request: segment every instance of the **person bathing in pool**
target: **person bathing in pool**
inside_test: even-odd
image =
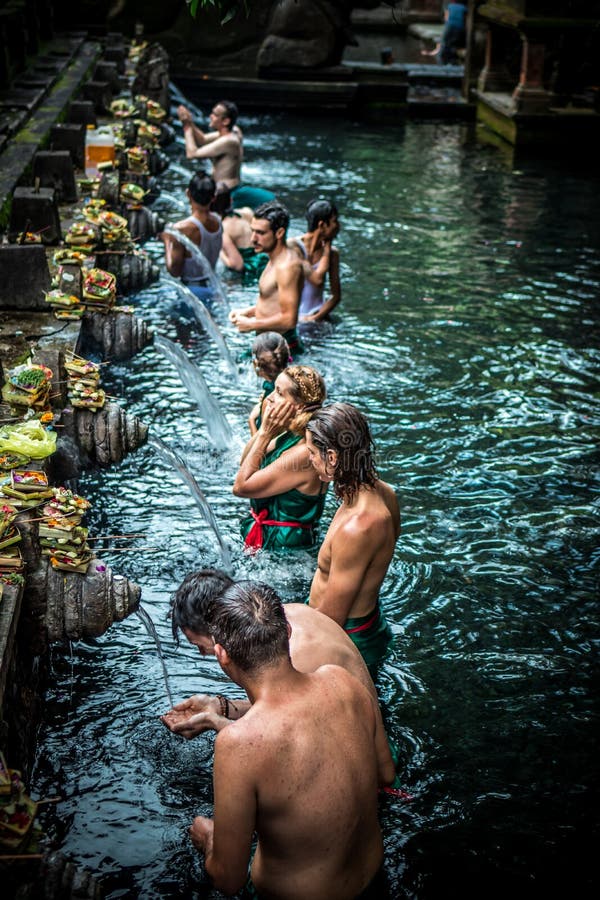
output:
[[[288,366],[290,361],[288,345],[283,336],[275,332],[266,332],[258,335],[253,342],[252,349],[253,364],[257,375],[263,379],[263,393],[251,411],[248,421],[251,434],[255,435],[259,428],[262,420],[262,413],[264,402],[274,389],[277,376]]]
[[[315,411],[320,408],[326,396],[325,385],[321,375],[311,367],[292,365],[277,376],[274,389],[266,399],[263,405],[260,427],[247,443],[233,487],[233,493],[239,497],[249,498],[251,503],[250,515],[242,521],[242,534],[247,549],[254,552],[262,547],[269,549],[295,549],[312,547],[316,541],[316,529],[322,514],[327,487],[310,462],[304,436],[306,427]]]
[[[319,550],[317,568],[310,589],[309,605],[328,615],[341,625],[359,649],[374,678],[391,639],[391,632],[380,606],[379,596],[382,583],[389,567],[400,532],[400,514],[398,502],[393,488],[378,478],[373,458],[373,445],[368,421],[356,407],[346,403],[334,403],[316,411],[307,425],[306,436],[307,451],[312,465],[324,483],[333,482],[336,495],[341,501]]]

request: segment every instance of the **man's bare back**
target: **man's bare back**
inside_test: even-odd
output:
[[[258,894],[282,900],[317,900],[354,898],[368,885],[383,861],[383,846],[377,818],[377,790],[389,761],[383,753],[378,761],[373,752],[376,724],[373,698],[353,677],[337,666],[326,666],[311,675],[295,673],[293,681],[264,700],[258,700],[244,717],[220,733],[215,744],[215,799],[217,805],[219,789],[253,798],[259,841],[250,873]]]
[[[342,503],[335,514],[318,554],[317,569],[310,589],[310,605],[329,615],[342,625],[349,618],[367,616],[376,606],[381,586],[392,558],[396,542],[400,532],[400,514],[397,499],[393,487],[378,479],[374,487],[361,486],[352,504]]]

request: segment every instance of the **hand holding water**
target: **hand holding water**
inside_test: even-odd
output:
[[[169,730],[189,740],[204,732],[211,730],[219,731],[229,721],[220,714],[220,703],[218,698],[207,695],[195,695],[176,705],[160,718]]]

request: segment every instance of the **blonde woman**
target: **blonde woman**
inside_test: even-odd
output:
[[[309,366],[295,365],[278,374],[273,391],[265,400],[259,429],[246,445],[232,491],[237,496],[251,499],[250,515],[243,520],[241,528],[246,548],[253,552],[261,548],[276,549],[293,549],[310,547],[316,542],[316,528],[322,514],[327,485],[322,482],[310,463],[304,437],[306,426],[315,411],[321,407],[326,397],[325,384],[320,374]]]

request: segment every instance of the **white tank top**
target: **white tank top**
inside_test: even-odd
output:
[[[214,271],[221,250],[223,233],[221,220],[219,218],[219,227],[214,233],[207,230],[199,219],[194,216],[190,216],[189,218],[199,230],[201,239],[199,248]],[[181,277],[182,281],[191,281],[204,278],[206,273],[197,260],[192,257],[185,257]],[[217,218],[216,214],[211,214]]]

